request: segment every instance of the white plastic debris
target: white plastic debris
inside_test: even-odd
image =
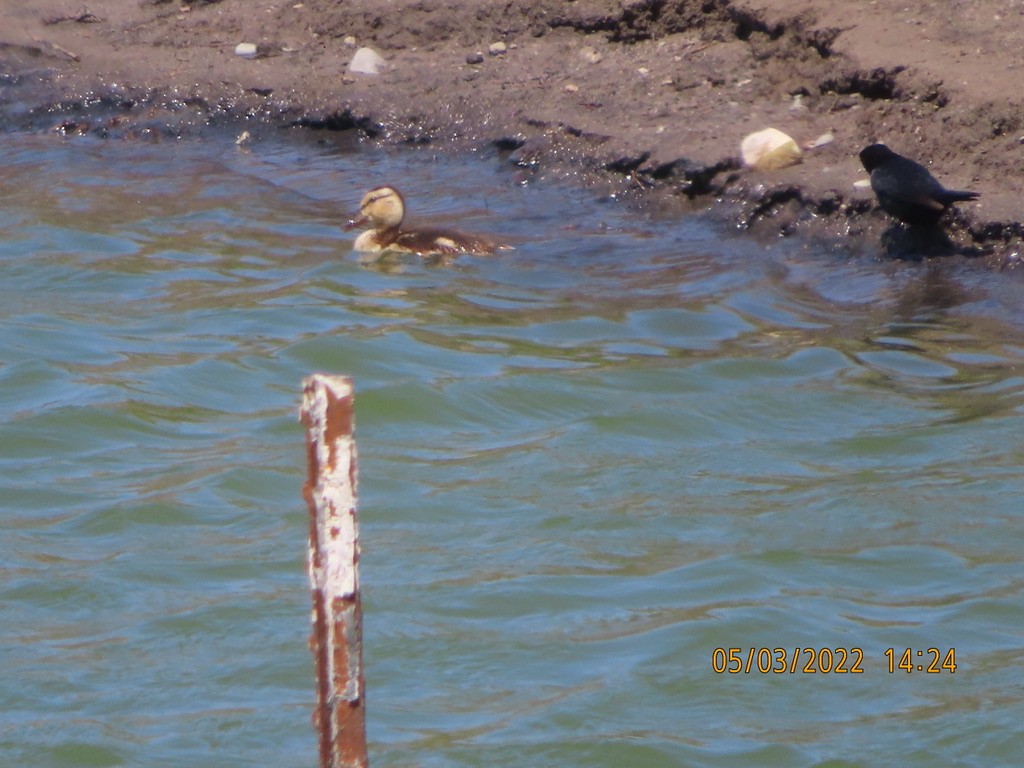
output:
[[[807,143],[804,148],[808,150],[816,149],[834,142],[834,135],[830,131],[819,136],[815,139]]]

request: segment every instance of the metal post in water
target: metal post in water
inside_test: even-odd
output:
[[[316,374],[305,379],[301,419],[306,431],[309,475],[302,491],[309,507],[310,521],[308,572],[313,596],[313,629],[310,642],[316,665],[317,702],[313,718],[320,740],[320,768],[366,768],[368,764],[365,725],[365,688],[362,659],[362,616],[358,574],[359,544],[356,514],[357,494],[356,448],[353,435],[354,417],[354,397],[352,381],[347,377]]]

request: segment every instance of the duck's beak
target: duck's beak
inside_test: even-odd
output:
[[[348,221],[344,228],[346,231],[354,229],[367,223],[369,219],[364,214],[360,213],[356,215],[356,217]]]

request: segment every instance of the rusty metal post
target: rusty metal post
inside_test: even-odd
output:
[[[348,377],[317,375],[305,378],[301,420],[305,427],[308,458],[308,476],[303,492],[309,506],[310,522],[308,568],[313,600],[313,629],[310,642],[316,665],[317,702],[313,718],[320,740],[320,768],[366,768],[368,764],[365,725],[365,688],[362,658],[362,615],[358,573],[359,546],[356,514],[357,492],[356,449],[353,434],[354,418],[352,381]]]

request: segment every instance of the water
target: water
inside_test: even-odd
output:
[[[24,766],[314,766],[305,570],[304,450],[297,415],[301,377],[315,371],[350,373],[357,385],[369,730],[373,766],[1012,766],[1022,762],[1024,407],[1021,277],[954,262],[937,267],[884,262],[861,250],[734,238],[703,219],[650,215],[569,185],[522,184],[498,157],[453,159],[420,151],[389,155],[274,141],[240,151],[228,139],[157,145],[6,135],[0,147],[0,521],[0,665],[0,764]],[[402,258],[370,264],[347,249],[352,237],[337,226],[368,186],[399,181],[414,211],[516,240],[516,251],[439,268]],[[716,674],[716,649],[788,649],[862,649],[861,673]],[[888,672],[887,648],[922,650],[955,650],[956,673]]]

